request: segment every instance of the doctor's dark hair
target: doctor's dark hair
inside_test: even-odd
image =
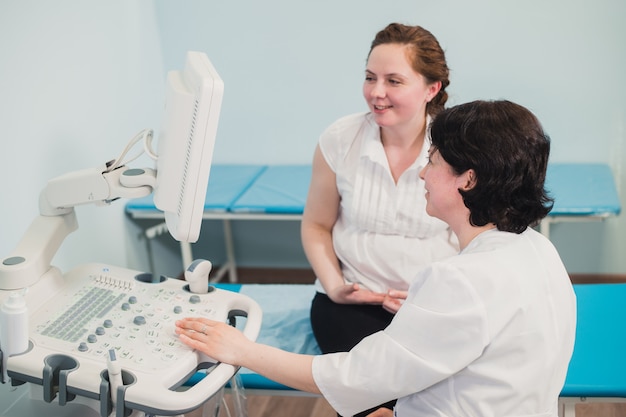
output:
[[[413,69],[424,77],[429,85],[440,80],[441,88],[437,95],[428,103],[426,109],[427,113],[433,116],[443,110],[448,97],[446,87],[450,84],[449,77],[449,71],[444,52],[435,36],[427,30],[419,26],[410,26],[398,23],[392,23],[377,33],[371,44],[368,59],[374,47],[384,44],[397,44],[409,46],[407,57]]]
[[[469,190],[459,190],[470,213],[470,223],[475,226],[482,226],[494,222],[499,230],[517,233],[521,233],[529,226],[534,226],[550,212],[554,201],[547,193],[544,187],[551,141],[536,117],[527,109],[509,101],[475,101],[443,110],[431,124],[432,150],[437,150],[458,176],[472,168],[475,172],[476,185]]]

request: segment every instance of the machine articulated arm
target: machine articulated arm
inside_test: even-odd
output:
[[[136,198],[146,196],[152,192],[155,179],[155,171],[148,169],[130,169],[124,165],[110,170],[111,162],[95,168],[68,173],[49,181],[46,187],[40,194],[39,203],[40,215],[34,219],[14,251],[0,263],[0,291],[25,288],[34,285],[50,268],[50,263],[66,237],[78,228],[74,207],[78,205],[92,203],[99,205],[105,205],[119,198]]]

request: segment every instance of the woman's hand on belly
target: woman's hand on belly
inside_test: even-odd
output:
[[[386,294],[371,291],[363,288],[357,283],[338,285],[326,293],[332,301],[339,304],[367,304],[382,305],[385,299]]]

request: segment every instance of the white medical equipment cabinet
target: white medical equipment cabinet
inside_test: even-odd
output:
[[[131,169],[121,162],[122,157],[92,169],[75,172],[53,179],[41,193],[39,201],[40,215],[33,221],[14,251],[0,262],[0,378],[4,385],[19,386],[30,383],[30,399],[63,407],[80,403],[102,416],[179,415],[198,408],[226,385],[239,369],[226,364],[218,363],[181,343],[174,331],[174,321],[184,317],[203,317],[232,323],[237,317],[245,317],[242,331],[250,340],[256,340],[260,329],[262,313],[258,304],[247,296],[208,286],[208,269],[204,268],[199,284],[102,264],[86,264],[64,274],[50,263],[66,236],[78,228],[74,206],[90,203],[106,205],[119,198],[138,198],[153,193],[156,205],[165,212],[170,233],[180,241],[195,241],[198,237],[223,89],[223,84],[206,56],[198,52],[188,52],[185,70],[169,72],[164,122],[159,138],[156,169]],[[185,386],[185,382],[199,371],[207,375],[194,385]],[[146,142],[152,139],[152,131],[144,131],[138,136]]]

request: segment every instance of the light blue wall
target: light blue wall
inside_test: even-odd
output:
[[[436,35],[446,51],[451,70],[450,105],[480,98],[507,98],[531,108],[542,121],[553,140],[552,160],[606,162],[614,171],[624,206],[626,150],[626,47],[626,3],[620,0],[601,0],[597,2],[484,0],[398,1],[383,3],[371,0],[298,2],[283,0],[220,2],[201,0],[179,2],[163,1],[4,0],[0,6],[0,83],[1,179],[4,203],[0,208],[0,253],[10,252],[37,211],[37,197],[47,179],[71,170],[90,167],[116,156],[133,134],[144,127],[159,128],[165,71],[182,66],[185,50],[206,51],[225,81],[225,94],[214,157],[215,162],[309,163],[319,133],[338,116],[366,109],[361,96],[364,62],[373,34],[392,21],[423,25]],[[64,268],[92,260],[145,268],[144,247],[136,239],[135,225],[123,219],[123,201],[110,207],[79,207],[77,211],[81,228],[66,241],[55,262]],[[571,272],[626,272],[626,215],[600,223],[555,225],[552,237]],[[236,226],[241,264],[274,263],[290,266],[306,264],[298,247],[298,228],[284,225],[268,232],[260,225]],[[207,224],[196,253],[221,258],[219,224]],[[170,275],[179,270],[176,245],[164,240],[155,243],[162,268]],[[254,239],[274,233],[276,245],[259,250]]]
[[[207,52],[223,76],[227,87],[216,157],[226,161],[308,162],[318,134],[325,126],[339,116],[364,109],[361,88],[365,59],[373,34],[391,21],[420,24],[435,33],[446,51],[451,69],[450,105],[480,98],[506,98],[519,102],[535,111],[554,138],[553,158],[558,160],[607,161],[623,137],[625,88],[622,80],[626,63],[624,47],[626,7],[622,1],[601,1],[592,5],[587,2],[543,1],[395,1],[383,7],[378,0],[295,2],[288,0],[250,1],[234,4],[201,1],[156,2],[156,13],[166,66],[177,66],[185,49],[198,48]],[[250,151],[241,154],[241,145]]]
[[[93,1],[59,0],[52,2],[41,0],[4,0],[0,5],[0,141],[0,182],[2,193],[0,209],[0,257],[4,258],[11,252],[32,220],[38,213],[38,196],[48,180],[70,171],[94,167],[116,157],[137,131],[158,121],[163,101],[163,68],[160,40],[151,3],[116,0],[103,2]],[[83,262],[99,261],[123,265],[127,262],[124,242],[123,203],[108,207],[84,206],[76,209],[80,229],[67,238],[54,261],[64,271]]]

